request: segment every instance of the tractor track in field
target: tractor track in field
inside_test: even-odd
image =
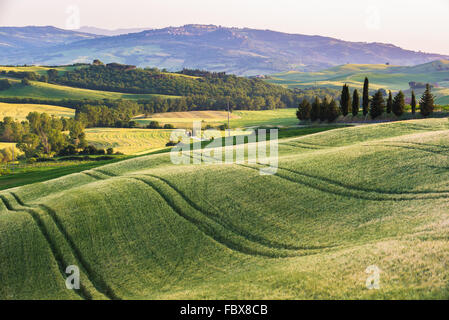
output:
[[[203,215],[213,220],[224,228],[229,230],[236,234],[245,238],[249,240],[263,245],[272,249],[291,250],[322,249],[329,247],[302,247],[284,244],[268,241],[264,238],[256,236],[238,229],[232,224],[226,224],[221,221],[219,216],[212,212],[206,211],[200,207],[194,202],[175,186],[167,180],[161,177],[149,174],[144,174],[145,176],[149,176],[159,180],[164,183],[172,189],[181,197],[192,207]]]
[[[200,213],[205,217],[220,225],[220,226],[229,231],[252,242],[259,244],[271,249],[288,250],[296,251],[300,250],[304,250],[325,249],[333,246],[311,246],[305,247],[289,245],[270,241],[266,239],[249,233],[242,230],[238,229],[235,225],[223,222],[218,215],[210,211],[206,211],[199,206],[169,181],[161,177],[155,175],[149,174],[142,174],[142,175],[153,178],[161,182],[166,185],[182,198],[188,205]],[[96,169],[94,170],[106,175],[113,177],[131,177],[129,176],[117,176],[105,171]]]
[[[87,277],[97,291],[112,300],[121,300],[98,273],[94,272],[91,266],[86,260],[72,238],[67,231],[54,210],[47,206],[42,204],[38,204],[37,207],[46,213],[47,213],[67,243],[73,255],[85,273]],[[24,207],[24,210],[30,213],[34,212],[41,225],[45,228],[44,224],[40,219],[35,207],[25,204],[14,192],[10,192],[11,195],[20,206]],[[50,236],[47,231],[48,239],[46,240],[52,243]],[[89,299],[93,299],[90,293],[86,297]],[[58,247],[54,244],[55,249]],[[4,196],[2,199],[5,202]]]
[[[348,198],[372,201],[413,201],[426,200],[445,199],[449,197],[449,192],[443,191],[430,192],[425,191],[418,193],[398,193],[387,193],[374,190],[367,191],[365,190],[343,184],[338,182],[332,183],[325,178],[311,176],[282,167],[278,167],[278,169],[286,171],[308,179],[315,180],[319,183],[325,183],[331,186],[321,186],[315,183],[302,180],[300,181],[286,175],[277,172],[274,176],[294,183],[320,191],[329,194]],[[239,164],[241,166],[250,169],[258,171],[261,169],[247,165]],[[410,197],[398,197],[401,195],[407,195]],[[332,187],[343,189],[341,190],[332,189]],[[424,195],[428,195],[430,194],[436,194],[432,196],[421,196]],[[391,198],[387,196],[391,194]]]
[[[302,172],[297,171],[289,168],[279,166],[280,169],[305,177],[317,180],[331,184],[340,187],[347,189],[354,190],[358,192],[375,193],[383,195],[390,195],[394,196],[399,195],[404,195],[404,194],[417,196],[417,195],[440,194],[446,194],[449,198],[449,190],[441,190],[435,191],[431,190],[415,191],[406,191],[408,190],[400,191],[387,191],[378,189],[374,189],[364,188],[343,183],[338,181],[323,177],[313,175]]]
[[[200,212],[201,217],[197,218],[185,213],[180,207],[158,187],[153,183],[145,179],[137,177],[124,176],[122,177],[142,182],[157,192],[172,209],[176,214],[192,224],[200,231],[209,238],[218,243],[234,251],[254,256],[260,256],[268,258],[281,258],[299,256],[301,255],[297,253],[273,252],[267,252],[263,250],[247,247],[241,243],[246,241],[261,246],[261,244],[255,243],[243,237],[236,235],[234,236],[240,237],[239,241],[234,241],[221,234],[224,232],[217,231],[217,226],[214,226],[214,221],[206,222],[201,220],[210,220]],[[225,231],[232,232],[229,230],[222,227]],[[192,207],[191,208],[198,212],[197,210]],[[268,250],[273,248],[265,248]]]
[[[279,166],[277,168],[300,176],[308,179],[315,180],[319,183],[325,183],[336,188],[340,188],[344,190],[337,190],[317,184],[305,181],[299,181],[288,176],[278,172],[273,176],[304,186],[326,193],[349,198],[373,201],[412,201],[427,200],[444,199],[449,198],[449,190],[444,190],[434,191],[430,190],[426,191],[408,191],[394,192],[371,189],[367,189],[349,185],[327,178],[315,176]],[[260,167],[255,167],[243,164],[237,164],[235,165],[254,170],[259,171]],[[267,167],[266,165],[259,163],[256,164],[262,167]],[[189,155],[193,160],[195,156]],[[361,192],[366,194],[361,194]]]
[[[58,247],[56,243],[52,240],[47,228],[39,216],[39,213],[32,209],[28,208],[18,209],[14,208],[8,199],[4,195],[0,195],[0,198],[5,205],[8,210],[12,212],[25,212],[29,214],[37,226],[49,246],[50,250],[57,265],[61,275],[64,280],[68,279],[67,278],[67,274],[65,272],[65,268],[70,265],[65,261],[64,256]],[[84,300],[91,300],[92,296],[82,283],[80,283],[80,290],[73,290],[77,294]],[[17,198],[11,194],[15,199]],[[21,205],[19,201],[19,205]]]
[[[164,184],[179,196],[188,206],[199,214],[201,218],[200,220],[185,213],[182,208],[175,204],[172,199],[164,193],[164,191],[153,182],[141,178],[137,176],[133,177],[132,175],[117,176],[108,172],[94,170],[112,177],[123,178],[127,178],[140,181],[146,184],[156,191],[178,215],[193,224],[201,231],[209,237],[231,249],[247,254],[269,257],[274,258],[282,257],[299,256],[297,251],[304,250],[315,250],[332,248],[336,246],[306,246],[302,247],[285,245],[276,243],[268,243],[266,239],[262,239],[253,235],[237,230],[233,229],[228,225],[220,221],[216,221],[217,217],[213,214],[208,212],[206,213],[192,201],[170,183],[164,179],[160,177],[148,174],[144,175],[148,178],[152,178],[159,181]],[[242,247],[241,242],[231,242],[224,236],[217,237],[217,227],[231,233],[242,241],[251,243],[261,247],[266,250],[279,250],[279,252],[266,252],[262,250],[257,250],[250,248],[246,248]],[[205,219],[210,223],[205,223],[201,219]],[[103,179],[98,176],[97,179]]]

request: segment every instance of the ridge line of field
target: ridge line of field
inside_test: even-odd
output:
[[[52,220],[61,234],[68,244],[71,250],[73,255],[80,264],[86,274],[87,277],[97,291],[101,293],[107,297],[112,300],[120,300],[113,291],[102,278],[102,277],[94,272],[79,250],[59,219],[53,209],[43,204],[38,204],[39,208],[46,212]],[[9,192],[20,205],[28,208],[28,210],[34,210],[32,206],[25,204],[14,192]]]
[[[143,174],[146,176],[152,177],[163,182],[171,188],[193,208],[204,216],[205,216],[213,220],[224,228],[231,231],[239,236],[243,237],[252,242],[257,243],[262,245],[273,249],[290,250],[307,250],[322,249],[329,248],[329,246],[325,246],[303,247],[293,246],[285,244],[274,242],[269,242],[265,239],[249,233],[236,229],[234,225],[224,224],[218,219],[217,215],[200,207],[177,188],[171,183],[165,179],[151,174]]]
[[[242,231],[233,229],[232,227],[216,220],[216,217],[212,218],[214,214],[208,212],[207,214],[196,204],[187,197],[169,182],[162,178],[151,174],[144,174],[142,175],[159,181],[163,183],[177,194],[190,207],[201,215],[201,218],[209,220],[209,225],[205,225],[206,230],[216,224],[218,225],[218,228],[222,229],[226,232],[229,232],[240,238],[244,241],[247,241],[268,250],[296,251],[303,250],[316,250],[329,248],[334,246],[312,246],[305,247],[289,246],[284,244],[272,243],[267,244],[266,240],[247,233],[242,233]],[[141,181],[147,184],[158,192],[165,201],[174,209],[176,208],[175,212],[196,226],[204,224],[201,220],[189,216],[185,213],[167,196],[164,193],[160,188],[153,183],[144,179],[130,175],[117,176],[105,171],[101,171],[97,169],[99,172],[110,177],[123,178],[129,178]],[[222,241],[218,241],[212,236],[211,236],[214,240],[223,244]],[[226,243],[227,248],[231,246]],[[255,238],[262,240],[258,241],[253,238]],[[275,257],[279,256],[276,252]],[[98,180],[103,178],[97,177]],[[263,256],[267,256],[265,252]],[[234,244],[232,250],[235,246]],[[249,253],[245,251],[244,253]]]
[[[398,197],[386,198],[369,196],[363,195],[359,193],[355,194],[350,194],[339,191],[329,189],[325,187],[321,187],[305,181],[299,181],[292,178],[288,176],[277,173],[273,176],[304,186],[326,193],[334,195],[341,196],[348,198],[352,198],[373,201],[402,201],[425,200],[444,199],[448,197],[448,195],[440,196],[427,197],[413,198],[402,198]],[[240,166],[250,169],[258,171],[260,169],[247,165],[240,164]],[[278,169],[285,170],[284,168],[278,167]],[[337,186],[337,187],[345,188],[341,186]]]
[[[45,225],[40,218],[37,212],[30,208],[21,210],[15,209],[9,201],[4,195],[0,195],[0,198],[5,205],[8,211],[17,212],[27,212],[33,220],[37,226],[47,243],[60,272],[63,279],[67,279],[67,275],[65,272],[64,266],[68,267],[68,263],[65,260],[63,255],[56,244],[52,241],[49,233]],[[92,296],[85,286],[80,282],[80,290],[72,290],[84,300],[92,300]]]
[[[371,189],[350,185],[334,180],[324,177],[317,176],[301,172],[284,167],[278,166],[278,168],[295,174],[309,178],[318,180],[341,187],[346,189],[359,191],[369,193],[377,193],[383,195],[405,195],[403,194],[412,195],[416,195],[425,194],[423,195],[432,194],[447,194],[449,197],[449,190],[442,190],[436,191],[432,190],[422,191],[406,191],[408,190],[400,191],[387,191],[376,189]],[[424,197],[419,199],[425,199]]]
[[[211,220],[200,212],[201,218],[190,216],[192,215],[187,214],[180,209],[178,205],[156,186],[152,183],[142,178],[127,176],[122,176],[122,178],[127,178],[142,182],[157,192],[172,209],[177,214],[193,225],[205,235],[212,239],[214,241],[234,251],[254,256],[260,256],[268,258],[283,258],[301,256],[298,254],[287,253],[282,251],[276,252],[270,252],[270,248],[263,248],[268,250],[267,251],[255,248],[251,248],[244,245],[221,234],[222,232],[218,231],[216,226],[213,225],[215,221],[210,221],[206,223],[200,220]],[[246,241],[263,247],[261,244],[252,242],[244,237],[233,234],[240,238],[239,241]],[[226,233],[231,231],[218,224],[218,228],[224,230]],[[193,209],[198,212],[199,211],[191,207]]]

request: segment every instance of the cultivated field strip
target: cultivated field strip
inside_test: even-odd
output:
[[[64,268],[70,265],[78,265],[87,278],[80,282],[80,291],[75,290],[83,299],[97,299],[105,298],[117,300],[118,298],[113,291],[105,282],[98,273],[97,275],[84,258],[81,252],[65,229],[63,225],[54,211],[46,205],[42,204],[30,206],[22,202],[20,198],[14,193],[10,191],[11,198],[4,195],[0,196],[2,200],[7,206],[9,210],[16,211],[24,211],[29,213],[33,218],[47,240],[56,260],[57,261],[64,279],[66,278],[65,270]],[[71,253],[63,253],[60,248],[62,241],[55,241],[56,236],[54,227],[50,226],[52,222],[62,236],[57,238],[64,239],[70,249]],[[87,283],[90,288],[88,288],[83,284]],[[44,216],[52,219],[43,219]],[[74,261],[71,263],[67,262],[70,260]],[[11,205],[15,201],[15,206]],[[96,289],[96,293],[91,291]],[[54,231],[49,232],[50,228]]]
[[[48,225],[44,222],[42,218],[42,214],[38,210],[29,208],[25,208],[21,205],[17,206],[13,206],[11,199],[7,199],[6,195],[0,195],[0,198],[5,205],[9,211],[16,212],[27,212],[32,218],[42,234],[46,240],[60,271],[62,279],[65,281],[68,275],[65,272],[65,268],[74,263],[69,263],[66,256],[60,248],[61,243],[56,243],[53,239],[52,235],[50,234]],[[82,299],[92,299],[92,293],[85,287],[84,282],[80,285],[80,290],[74,290]]]
[[[140,181],[149,186],[159,193],[159,194],[176,213],[196,226],[207,235],[219,243],[231,249],[246,254],[269,257],[273,258],[295,256],[313,253],[313,250],[331,248],[327,246],[309,246],[305,247],[295,246],[273,242],[269,242],[265,239],[240,230],[229,222],[222,221],[214,214],[210,212],[205,212],[175,187],[163,178],[148,174],[139,176],[130,175],[114,176],[104,171],[94,170],[99,172],[106,176],[128,179],[128,178]],[[105,179],[105,177],[89,173],[89,175],[98,179]]]
[[[448,297],[447,290],[438,279],[447,274],[442,263],[447,255],[447,239],[444,235],[448,224],[449,196],[447,151],[449,147],[446,141],[449,134],[447,120],[425,120],[411,123],[371,125],[364,127],[338,129],[293,139],[280,140],[278,145],[290,148],[279,156],[279,166],[276,175],[262,177],[259,173],[264,164],[198,165],[172,165],[168,154],[144,156],[112,164],[42,183],[8,190],[0,193],[0,223],[5,215],[29,215],[32,226],[37,225],[57,264],[61,283],[65,280],[64,266],[72,264],[81,266],[83,289],[76,298],[86,299],[151,298],[263,298],[372,297],[383,298]],[[364,287],[366,265],[377,264],[386,272],[382,276],[383,288],[378,292],[368,292]]]

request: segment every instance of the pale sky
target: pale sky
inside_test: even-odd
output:
[[[329,36],[349,41],[380,42],[392,43],[404,48],[436,53],[449,54],[449,0],[333,0],[309,0],[305,1],[293,0],[0,0],[0,26],[51,25],[62,28],[72,29],[78,26],[92,26],[110,29],[139,27],[158,28],[170,26],[180,26],[186,24],[212,24],[233,27],[246,27],[312,35]]]

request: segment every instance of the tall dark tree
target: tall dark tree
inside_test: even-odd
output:
[[[405,109],[405,97],[402,91],[398,91],[400,92],[396,95],[392,104],[392,109],[393,113],[397,116],[401,116],[404,113]]]
[[[340,113],[340,111],[335,100],[333,99],[332,99],[327,107],[327,120],[330,122],[334,122],[338,117]]]
[[[311,121],[317,121],[320,117],[320,109],[321,103],[318,97],[315,97],[315,98],[312,104],[310,116]]]
[[[434,97],[432,93],[431,94],[431,89],[429,84],[426,84],[426,89],[421,98],[420,103],[420,111],[423,116],[428,116],[432,114],[434,109]]]
[[[389,115],[392,111],[393,105],[393,99],[391,91],[389,91],[389,94],[387,102],[386,111]]]
[[[353,93],[352,104],[352,112],[353,116],[357,116],[359,112],[360,105],[360,101],[359,94],[357,89],[355,89]]]
[[[343,87],[341,95],[340,104],[341,112],[343,116],[347,116],[347,115],[349,112],[349,108],[351,104],[351,98],[349,88],[346,84]]]
[[[301,121],[310,120],[311,109],[311,105],[310,103],[307,99],[303,99],[300,104],[296,113],[297,118]]]
[[[329,102],[327,98],[324,98],[320,105],[320,113],[319,117],[321,121],[324,121],[328,119],[328,114]]]
[[[416,99],[414,91],[412,89],[411,98],[411,111],[413,115],[416,113]]]
[[[366,77],[364,81],[363,94],[362,100],[363,114],[365,116],[368,114],[369,110],[370,101],[369,94],[369,81],[367,77]]]
[[[379,116],[383,114],[385,107],[385,102],[384,100],[382,91],[378,90],[373,97],[372,100],[370,108],[370,115],[372,119],[374,119]]]

